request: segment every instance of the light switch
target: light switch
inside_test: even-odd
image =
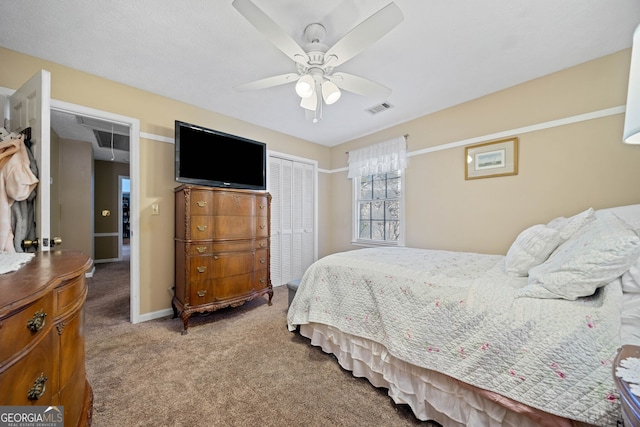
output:
[[[110,216],[110,211],[108,210],[102,210],[102,213],[101,213],[103,217],[106,217]]]
[[[151,205],[152,209],[152,215],[159,215],[159,205],[156,203]]]

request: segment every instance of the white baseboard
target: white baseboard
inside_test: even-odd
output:
[[[140,314],[138,318],[139,322],[143,322],[157,319],[169,316],[173,316],[173,309],[171,308],[167,308],[169,309],[165,309],[153,312],[142,314]]]
[[[94,264],[89,272],[88,270],[85,274],[85,278],[89,278],[93,277],[93,276],[95,272],[95,266]]]

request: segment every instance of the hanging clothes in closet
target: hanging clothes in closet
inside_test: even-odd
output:
[[[3,137],[0,143],[0,252],[22,252],[21,244],[22,238],[15,241],[19,242],[14,244],[14,228],[22,235],[28,234],[31,225],[25,222],[29,216],[29,206],[17,208],[18,212],[24,210],[26,215],[19,213],[20,217],[13,221],[12,206],[17,202],[31,200],[31,210],[33,219],[33,200],[35,194],[31,197],[38,185],[37,170],[32,170],[32,157],[25,143],[25,135],[12,133]],[[34,223],[32,228],[36,228]]]

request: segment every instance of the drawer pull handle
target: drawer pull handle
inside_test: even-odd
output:
[[[206,251],[206,246],[197,246],[196,249],[198,253],[202,253]]]
[[[259,227],[260,229],[264,229],[266,226],[264,224],[260,224]]]
[[[207,202],[205,201],[197,201],[196,204],[200,207],[205,207],[207,206]]]
[[[260,261],[261,264],[263,264],[267,261],[266,260],[265,258],[261,258]]]
[[[206,266],[199,266],[196,268],[199,273],[203,273],[206,272],[207,268]]]
[[[259,205],[260,209],[264,209],[265,207],[265,205],[263,204],[261,204]]]
[[[218,260],[220,258],[218,256],[214,256],[213,258],[214,260]]]
[[[198,225],[197,227],[198,231],[201,231],[202,232],[207,230],[207,226],[205,225]]]
[[[27,322],[27,327],[30,331],[34,333],[40,331],[44,327],[45,323],[45,318],[47,315],[43,310],[39,310],[41,311],[36,312],[32,318]]]
[[[260,245],[260,247],[264,248],[265,246],[266,248],[266,242],[261,242]]]
[[[206,295],[207,291],[205,290],[200,290],[196,292],[199,297],[204,297]]]
[[[39,377],[35,380],[33,385],[28,392],[28,399],[34,401],[32,400],[37,400],[43,396],[46,390],[46,385],[47,377],[42,372]]]
[[[258,281],[260,281],[260,283],[265,283],[265,278],[262,278]]]

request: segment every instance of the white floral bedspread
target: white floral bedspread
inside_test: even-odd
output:
[[[323,258],[310,267],[304,275],[288,313],[288,328],[293,331],[297,325],[315,322],[330,325],[348,333],[381,343],[396,357],[416,365],[441,372],[462,381],[503,395],[546,412],[596,425],[611,426],[620,418],[620,406],[613,379],[612,362],[620,343],[620,313],[622,305],[621,283],[615,280],[591,297],[573,301],[549,299],[514,298],[514,290],[527,285],[527,278],[510,277],[504,273],[503,256],[404,248],[374,248],[339,253]]]

